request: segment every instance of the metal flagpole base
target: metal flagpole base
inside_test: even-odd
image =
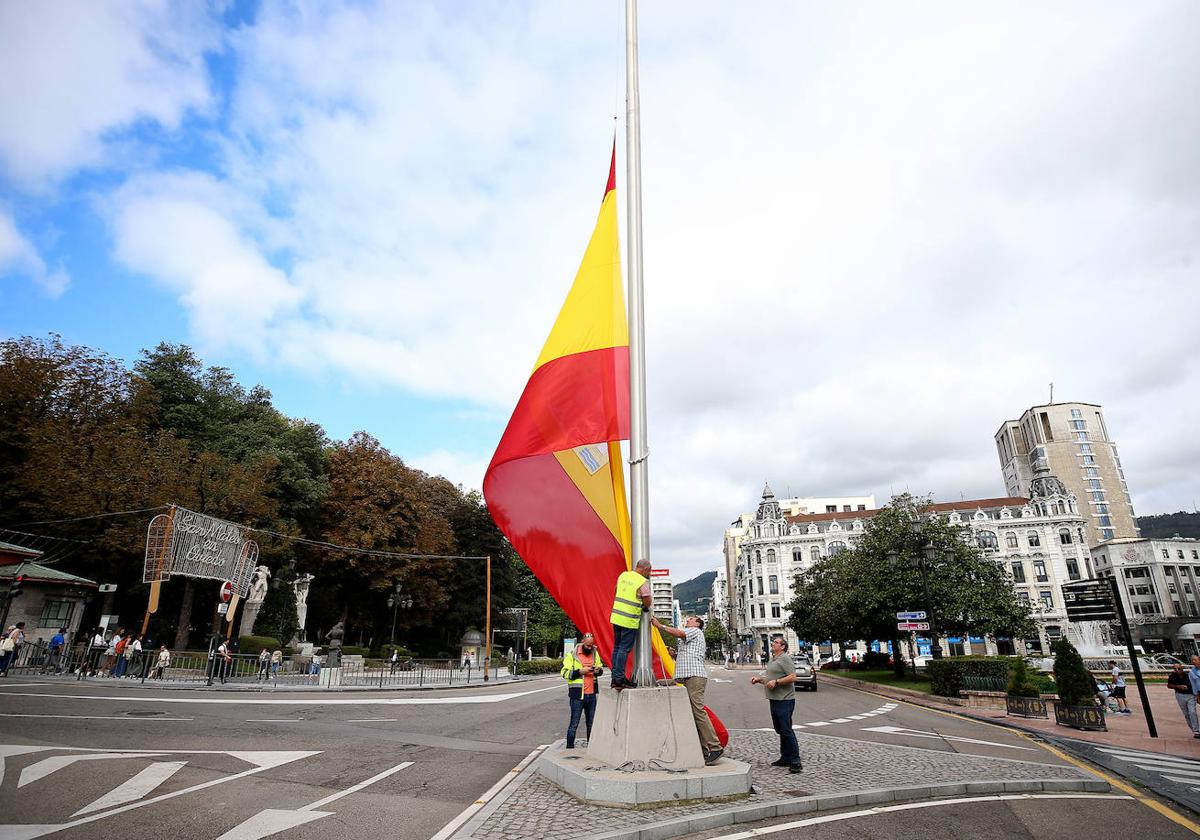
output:
[[[653,671],[652,638],[652,630],[649,612],[643,612],[641,616],[637,639],[634,650],[634,666],[632,679],[640,687],[649,687],[656,685],[656,678]]]

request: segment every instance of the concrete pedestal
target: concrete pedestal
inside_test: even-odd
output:
[[[686,688],[678,686],[651,687],[602,692],[597,699],[597,708],[587,753],[589,759],[615,768],[632,761],[661,769],[699,768],[705,766]]]

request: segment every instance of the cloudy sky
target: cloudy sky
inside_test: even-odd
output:
[[[682,579],[719,564],[722,528],[756,503],[764,480],[791,495],[930,492],[944,500],[1004,493],[992,437],[1000,422],[1049,397],[1103,403],[1140,514],[1192,509],[1200,499],[1200,254],[1200,5],[1193,3],[704,3],[644,1],[641,22],[645,247],[653,556]],[[2,3],[0,7],[0,336],[59,334],[128,360],[162,340],[188,343],[250,384],[266,384],[284,412],[318,421],[337,439],[366,428],[410,463],[476,488],[576,269],[594,221],[614,131],[623,138],[623,36],[621,2],[165,3]]]

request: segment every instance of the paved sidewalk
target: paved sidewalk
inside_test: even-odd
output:
[[[907,795],[924,796],[965,792],[967,788],[930,790],[940,784],[988,783],[993,790],[1004,790],[1004,783],[1037,785],[1070,785],[1080,789],[1108,789],[1094,775],[1071,766],[946,752],[797,732],[805,769],[798,775],[768,765],[778,757],[778,737],[772,733],[738,731],[729,744],[728,757],[751,763],[756,794],[736,802],[679,804],[639,811],[584,805],[537,774],[533,764],[492,804],[463,825],[452,837],[456,840],[522,840],[533,837],[555,840],[605,835],[618,830],[655,825],[654,836],[667,837],[683,832],[688,819],[731,810],[758,811],[752,819],[766,818],[778,803],[836,795],[855,805],[855,792],[871,792],[872,801],[891,801],[902,788]],[[676,821],[680,829],[677,833],[662,824]],[[921,788],[911,790],[915,781]]]

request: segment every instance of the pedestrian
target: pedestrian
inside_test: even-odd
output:
[[[566,737],[566,749],[574,749],[579,720],[584,717],[589,744],[596,707],[597,689],[597,678],[603,674],[602,662],[599,652],[596,648],[593,633],[584,633],[578,645],[564,656],[560,674],[567,682],[570,713]]]
[[[258,672],[256,677],[256,681],[261,680],[267,680],[269,676],[271,653],[265,648],[260,651],[258,659]]]
[[[232,656],[227,643],[221,640],[216,652],[219,677],[221,684],[225,684],[227,676],[229,672],[229,667],[232,663]]]
[[[158,680],[162,680],[166,669],[170,667],[171,657],[170,652],[165,644],[162,644],[158,653],[154,679]]]
[[[115,637],[112,647],[113,651],[112,662],[109,672],[110,676],[116,678],[123,677],[126,666],[124,653],[129,641],[124,634],[123,628],[119,628]]]
[[[703,628],[705,622],[698,616],[692,615],[685,618],[685,627],[681,629],[665,625],[655,616],[651,620],[656,628],[680,640],[676,653],[674,679],[687,689],[695,725],[706,766],[716,764],[724,752],[705,707],[704,700],[707,682],[707,669],[704,663],[706,644]]]
[[[279,669],[281,667],[283,655],[281,649],[275,649],[271,655],[271,675],[273,678],[277,677]]]
[[[134,678],[138,678],[142,676],[142,637],[133,637],[131,633],[130,638],[126,645],[125,653],[126,667],[124,675]]]
[[[393,648],[389,660],[389,675],[394,675],[398,667],[399,660],[398,649]]]
[[[63,660],[63,656],[66,646],[66,638],[67,628],[61,627],[50,641],[48,648],[50,658],[49,662],[49,666],[56,674],[62,672]]]
[[[768,664],[763,675],[751,677],[751,684],[760,684],[764,686],[769,704],[773,726],[780,739],[780,757],[771,766],[787,767],[792,774],[801,772],[802,764],[797,740],[792,725],[795,702],[794,684],[796,677],[795,666],[787,652],[788,648],[786,638],[774,635],[770,642],[770,648],[774,656]]]
[[[1181,663],[1175,663],[1167,680],[1167,686],[1175,692],[1175,698],[1195,739],[1200,737],[1200,728],[1197,721],[1196,708],[1196,697],[1188,674]]]
[[[617,690],[636,687],[636,683],[625,677],[628,658],[636,642],[642,612],[649,611],[652,603],[648,580],[651,570],[651,562],[644,558],[637,562],[634,570],[622,572],[617,579],[614,600],[610,618],[614,635],[612,670],[612,687]]]
[[[21,646],[24,641],[24,622],[18,622],[7,629],[4,638],[0,642],[0,676],[7,676],[8,669],[17,659]]]
[[[1115,660],[1110,660],[1111,672],[1113,683],[1111,694],[1112,698],[1116,700],[1118,707],[1116,714],[1131,715],[1132,711],[1128,708],[1125,695],[1126,693],[1126,684],[1120,668]]]
[[[86,661],[80,664],[80,677],[87,676],[94,676],[99,672],[104,656],[104,652],[107,645],[103,628],[98,628],[90,642]]]

